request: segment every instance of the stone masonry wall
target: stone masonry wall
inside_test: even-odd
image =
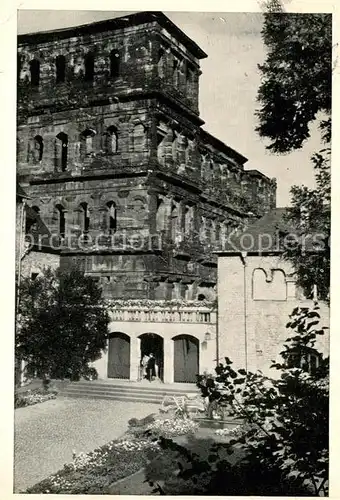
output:
[[[52,234],[56,235],[62,265],[67,266],[75,260],[82,262],[85,271],[100,280],[107,297],[164,298],[215,298],[217,256],[213,252],[228,233],[245,226],[249,211],[260,216],[275,205],[276,182],[243,169],[246,158],[202,130],[198,110],[199,59],[203,54],[175,30],[149,15],[148,20],[124,27],[122,22],[110,31],[105,24],[100,32],[89,28],[86,33],[76,29],[68,33],[24,35],[19,39],[18,133],[17,146],[19,180],[31,198],[30,204],[36,209]]]
[[[284,342],[290,336],[290,331],[285,327],[291,313],[296,306],[304,306],[313,307],[313,302],[304,298],[295,285],[290,265],[276,256],[247,256],[245,269],[240,256],[223,256],[218,259],[218,285],[219,311],[218,326],[220,341],[220,357],[228,356],[234,363],[236,367],[245,367],[247,354],[247,368],[252,371],[260,370],[275,377],[275,370],[270,370],[271,361],[278,359]],[[319,339],[316,346],[325,356],[329,355],[329,333],[326,329],[326,335]],[[329,327],[329,309],[325,304],[321,304],[321,326]]]
[[[25,256],[22,261],[21,273],[23,277],[32,277],[32,273],[38,275],[43,272],[44,268],[50,268],[55,269],[59,267],[60,263],[60,256],[56,254],[33,250],[26,255]]]

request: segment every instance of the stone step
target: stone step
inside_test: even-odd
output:
[[[157,404],[161,404],[164,397],[169,397],[173,396],[178,397],[188,395],[197,395],[199,390],[193,391],[191,386],[188,390],[167,387],[166,389],[161,386],[148,387],[135,384],[119,384],[115,385],[104,382],[90,382],[76,382],[68,385],[66,389],[60,392],[60,397],[96,398],[140,402],[149,402]]]
[[[131,384],[131,385],[125,384],[127,385],[119,384],[119,385],[96,382],[74,382],[76,383],[69,384],[65,390],[77,388],[82,388],[90,390],[96,389],[111,391],[116,392],[114,391],[127,392],[133,392],[137,391],[140,393],[154,393],[168,395],[176,395],[197,394],[199,393],[198,389],[193,388],[192,386],[187,389],[177,389],[176,387],[168,386],[157,386],[150,384],[150,386],[146,385]]]
[[[70,394],[66,393],[65,395],[64,393],[57,397],[66,398],[71,398],[96,399],[116,401],[120,401],[133,402],[145,404],[146,403],[150,403],[154,404],[158,406],[162,404],[162,399],[154,399],[147,396],[140,397],[133,395],[129,395],[109,394],[92,392],[90,393],[86,392],[82,392],[74,392]]]

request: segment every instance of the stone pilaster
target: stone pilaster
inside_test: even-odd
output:
[[[136,337],[131,337],[130,340],[130,380],[133,381],[138,381],[139,377],[139,370],[141,353],[140,348],[140,339]]]
[[[164,339],[164,383],[168,383],[170,384],[174,382],[174,343],[172,339]]]

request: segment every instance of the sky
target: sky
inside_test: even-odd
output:
[[[286,155],[273,155],[266,150],[266,141],[260,138],[255,131],[256,123],[255,111],[259,108],[256,98],[261,76],[257,65],[265,61],[265,47],[262,41],[261,32],[263,16],[259,13],[242,13],[226,12],[222,13],[194,12],[164,12],[168,17],[206,52],[208,57],[201,61],[200,89],[199,93],[200,115],[205,122],[203,128],[249,159],[244,168],[259,170],[269,177],[277,178],[277,206],[288,206],[290,202],[290,189],[292,185],[314,186],[314,175],[310,156],[320,148],[320,136],[316,124],[312,125],[311,136],[302,149]],[[25,33],[50,30],[92,22],[128,14],[128,12],[64,10],[18,10],[18,33]]]

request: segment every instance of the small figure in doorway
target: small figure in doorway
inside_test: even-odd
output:
[[[148,377],[147,376],[147,370],[149,358],[150,357],[146,354],[145,353],[141,361],[143,377],[144,378]]]
[[[153,353],[150,353],[150,354],[147,365],[147,377],[150,382],[152,381],[155,376],[155,359]]]

